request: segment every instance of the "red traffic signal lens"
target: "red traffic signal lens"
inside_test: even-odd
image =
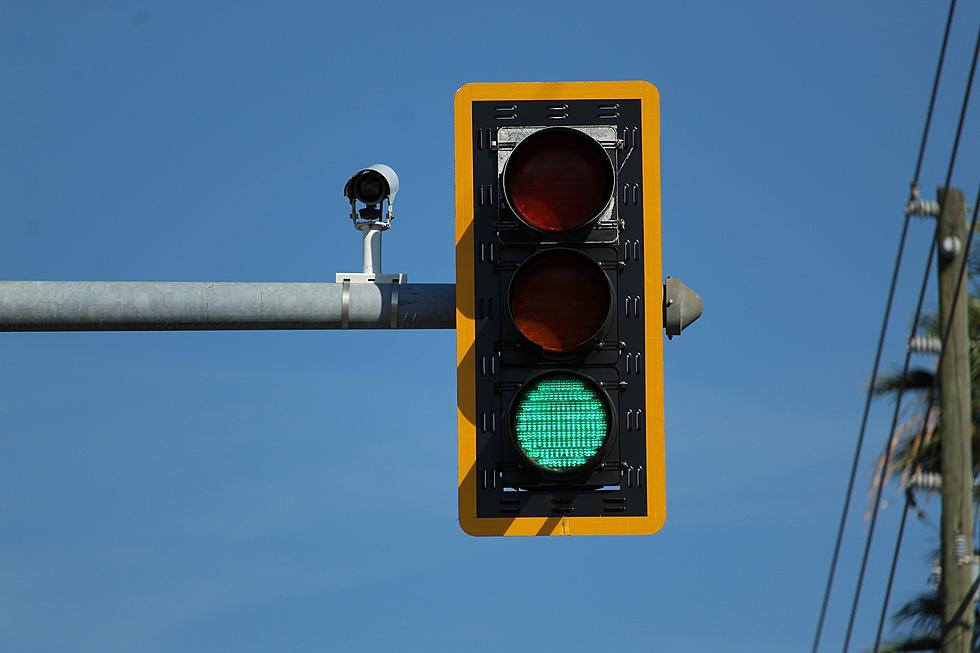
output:
[[[510,285],[509,296],[509,311],[514,325],[523,337],[547,352],[556,354],[569,353],[595,341],[599,337],[611,311],[611,291],[608,279],[598,264],[588,256],[574,250],[561,248],[543,251],[527,259],[516,271]]]
[[[580,131],[562,127],[554,127],[534,132],[517,145],[506,164],[503,177],[504,191],[510,206],[521,220],[534,229],[548,233],[566,232],[588,225],[599,217],[610,201],[614,190],[614,175],[611,160],[597,140]]]

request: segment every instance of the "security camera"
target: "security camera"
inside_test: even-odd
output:
[[[382,214],[380,206],[386,199],[388,203],[388,219],[394,218],[393,203],[399,187],[398,176],[390,166],[383,164],[376,164],[355,173],[347,182],[344,188],[344,194],[351,203],[352,210],[351,217],[355,220],[359,217],[370,220],[380,220]],[[358,201],[366,206],[358,212],[355,206]]]
[[[399,181],[395,172],[390,166],[383,164],[376,164],[356,172],[344,185],[344,195],[349,200],[351,209],[350,215],[354,228],[363,234],[363,271],[358,273],[336,273],[337,283],[381,283],[402,284],[407,282],[407,275],[402,273],[394,274],[381,274],[381,238],[383,233],[391,228],[394,215],[393,203],[399,188]],[[358,203],[364,205],[358,210]],[[391,318],[393,327],[395,318]]]

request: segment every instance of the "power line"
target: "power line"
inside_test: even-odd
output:
[[[846,491],[826,585],[823,597],[811,653],[817,653],[834,580],[862,449],[872,400],[891,311],[911,216],[906,212],[888,294],[870,381]],[[949,8],[931,94],[912,183],[913,196],[917,193],[920,172],[926,146],[942,71],[952,22],[957,0],[951,0]]]
[[[967,113],[977,64],[978,56],[980,53],[980,29],[978,29],[977,37],[970,70],[964,95],[950,158],[945,181],[943,188],[948,189],[954,169],[963,126]],[[973,232],[971,231],[968,237],[972,239]]]
[[[970,100],[980,47],[980,30],[978,30],[971,66],[967,81],[944,186],[944,192],[948,192],[956,159],[961,135]],[[910,487],[906,494],[905,506],[897,536],[873,651],[877,653],[880,643],[894,579],[897,563],[910,505],[915,503]],[[966,254],[961,262],[950,310],[950,316],[955,312],[963,282],[974,235],[977,227],[978,211],[980,207],[980,184],[978,190],[965,247]],[[937,394],[938,375],[934,375],[929,394],[929,400],[923,415],[919,438],[923,437],[927,428],[929,416],[934,406]],[[945,355],[953,321],[951,320],[944,326],[939,355],[939,365]],[[887,456],[882,469],[887,468]],[[963,614],[960,610],[954,622]],[[944,629],[942,640],[949,629]],[[936,233],[938,237],[938,223]]]
[[[905,385],[904,380],[907,375],[912,352],[909,348],[906,353],[900,378],[904,381],[898,385],[895,407],[883,458],[885,462],[881,467],[877,484],[871,515],[871,520],[865,545],[844,641],[842,652],[846,653],[848,649],[860,600],[862,587],[878,515],[878,510],[888,468],[887,462],[891,457],[894,440],[891,436],[897,425]],[[928,286],[929,274],[934,256],[938,230],[938,226],[931,242],[912,325],[912,332],[910,337],[915,335],[920,319],[926,291]]]
[[[880,470],[870,524],[856,586],[842,653],[847,652],[860,599],[861,590],[872,543],[882,493],[895,439],[891,437],[897,425],[901,402],[905,384],[899,384],[895,408],[884,455],[884,463]],[[944,192],[948,191],[957,156],[973,83],[980,46],[980,30],[977,39],[957,126],[944,185]],[[917,330],[940,230],[940,224],[937,220],[915,313],[911,338]],[[900,377],[904,380],[907,374],[912,350],[908,348]],[[968,258],[964,256],[955,292],[958,294],[962,284],[962,277]],[[950,331],[951,320],[945,331],[940,356],[941,361]],[[974,232],[972,227],[966,244],[969,249]],[[933,387],[938,379],[935,375],[933,379]]]
[[[886,619],[889,600],[893,585],[894,578],[909,511],[912,503],[914,503],[913,490],[910,486],[906,492],[904,507],[893,553],[889,575],[886,588],[885,597],[879,619],[873,651],[873,653],[877,653],[879,648],[884,626]]]
[[[913,183],[917,185],[919,180],[930,127],[939,86],[941,74],[956,3],[956,0],[951,0],[950,6],[948,12],[939,58],[932,88],[930,100],[913,177]]]

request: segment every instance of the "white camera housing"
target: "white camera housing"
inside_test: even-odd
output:
[[[394,218],[393,203],[399,188],[399,182],[398,177],[394,169],[385,164],[378,163],[358,171],[348,180],[344,187],[344,194],[351,203],[352,211],[351,216],[355,221],[359,218],[381,220],[381,211],[377,208],[387,200],[388,205],[385,223]],[[369,210],[360,215],[355,206],[357,202],[363,203]]]

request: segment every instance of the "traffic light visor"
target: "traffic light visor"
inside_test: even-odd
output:
[[[571,249],[560,248],[542,251],[525,261],[516,271],[510,285],[508,303],[511,320],[522,336],[548,353],[565,354],[597,342],[610,314],[612,293],[608,279],[599,264],[587,255]]]
[[[611,200],[614,188],[614,173],[611,160],[597,140],[579,130],[561,127],[553,127],[534,132],[518,143],[505,166],[503,177],[505,195],[510,206],[518,217],[530,227],[545,233],[561,233],[575,230],[590,224],[600,216]]]
[[[583,376],[567,372],[555,372],[540,376],[527,384],[517,396],[514,404],[513,431],[520,452],[533,465],[547,472],[566,473],[583,470],[598,459],[609,437],[610,432],[611,414],[606,397],[594,381]]]

